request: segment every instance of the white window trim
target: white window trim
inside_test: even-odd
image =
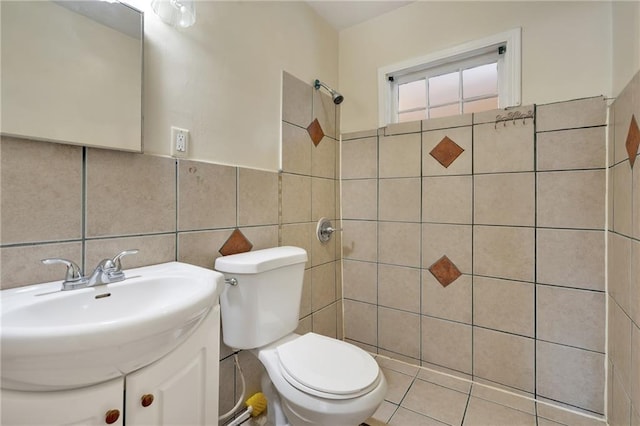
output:
[[[447,49],[424,56],[410,59],[402,62],[378,68],[378,104],[379,126],[383,127],[392,122],[391,111],[392,89],[387,77],[396,73],[404,73],[413,71],[422,67],[426,64],[430,66],[436,66],[454,60],[460,60],[470,56],[479,50],[501,45],[506,45],[506,49],[503,66],[499,69],[500,92],[499,101],[499,107],[503,108],[521,105],[521,27],[481,39],[469,42]]]

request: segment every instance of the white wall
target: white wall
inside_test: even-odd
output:
[[[598,95],[611,96],[611,2],[422,2],[418,1],[372,20],[340,32],[339,89],[346,98],[342,106],[342,133],[378,127],[377,116],[377,68],[430,53],[522,26],[522,104],[544,103]]]
[[[197,22],[192,28],[179,30],[162,23],[149,7],[147,0],[130,0],[131,5],[145,11],[144,147],[145,153],[170,154],[170,125],[189,129],[191,134],[190,158],[199,160],[271,170],[278,170],[280,159],[281,93],[282,69],[311,83],[316,77],[337,86],[337,60],[338,34],[304,2],[196,2]]]
[[[635,74],[640,70],[640,2],[636,1],[620,1],[612,3],[612,30],[613,40],[612,89],[611,94],[617,97],[630,81]]]

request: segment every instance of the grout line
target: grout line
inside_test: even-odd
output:
[[[535,282],[537,283],[532,283],[538,286],[549,287],[557,289],[563,289],[581,291],[596,293],[601,293],[606,294],[606,290],[601,290],[586,288],[575,287],[571,286],[567,286],[555,284],[552,284],[540,282]]]
[[[44,245],[59,244],[79,242],[82,243],[84,239],[82,237],[78,238],[65,240],[61,240],[39,241],[32,242],[14,243],[0,245],[0,248],[15,248],[35,246]]]
[[[499,224],[494,224],[474,223],[476,224],[453,222],[446,222],[424,221],[420,222],[404,221],[383,220],[380,222],[415,224],[424,224],[450,226],[478,226],[488,228],[518,228],[531,229],[536,228],[547,231],[574,231],[597,232],[604,232],[608,231],[632,240],[635,241],[640,241],[640,238],[638,238],[620,233],[612,230],[592,228],[578,228],[558,227],[546,226],[524,225],[519,225],[507,224],[503,225]],[[376,219],[346,218],[341,219],[346,222],[378,222]],[[291,222],[291,224],[296,223],[307,223],[305,222]]]
[[[81,270],[86,272],[86,256],[87,224],[88,210],[87,201],[88,175],[87,171],[88,147],[82,147],[82,163],[81,204],[82,208],[81,221],[81,249],[82,251]]]
[[[174,251],[174,260],[178,262],[179,256],[179,246],[178,242],[179,238],[179,213],[180,207],[179,199],[180,195],[179,188],[179,160],[175,158],[174,163],[174,184],[175,204],[176,208],[175,212]]]
[[[537,107],[534,103],[533,108],[533,160],[535,173],[534,176],[534,227],[533,254],[533,282],[537,284],[538,281],[537,276],[538,261],[537,257],[538,227],[538,181],[537,146]],[[533,290],[533,336],[534,340],[533,355],[533,392],[534,398],[537,398],[537,386],[538,382],[537,369],[538,340],[537,321],[537,293],[538,288],[535,284]],[[538,421],[536,414],[536,425]]]
[[[7,244],[0,246],[0,248],[14,248],[35,246],[57,244],[74,243],[86,241],[99,241],[115,239],[146,237],[172,235],[186,233],[232,230],[234,228],[217,228],[213,229],[202,229],[179,231],[169,231],[140,234],[113,235],[81,238],[64,240],[38,241],[33,242],[15,243]],[[265,225],[247,226],[247,228],[256,227],[263,227],[278,226],[273,224],[271,225]]]
[[[554,174],[561,173],[594,172],[606,172],[607,168],[606,165],[602,167],[585,168],[565,169],[542,170],[535,170],[536,173],[543,174]]]
[[[606,128],[607,124],[605,123],[603,124],[599,124],[586,126],[574,127],[556,129],[544,130],[536,130],[536,133],[550,133],[555,132],[572,131],[584,129],[601,128]],[[537,108],[538,104],[534,104],[534,108],[538,109]],[[535,120],[535,112],[534,114],[534,122]]]
[[[235,167],[236,186],[235,201],[235,228],[239,228],[239,209],[240,187],[240,169],[239,167]]]
[[[414,384],[417,379],[417,374],[413,377],[412,377],[410,385],[409,385],[404,393],[400,399],[398,403],[398,406],[401,406],[402,403],[406,397],[409,393]]]
[[[425,356],[423,344],[423,325],[422,316],[421,316],[425,309],[423,306],[424,294],[424,285],[423,280],[424,275],[421,270],[419,273],[419,312],[418,335],[419,339],[418,356],[421,364]],[[419,252],[419,260],[420,266],[422,266],[424,257],[424,225],[422,224],[422,220],[424,213],[424,179],[421,178],[419,182],[420,190],[420,202],[419,207],[420,229]],[[424,145],[423,133],[421,131],[420,136],[420,164],[421,176],[423,173],[423,157],[424,153],[423,149]],[[422,131],[422,121],[419,125]]]
[[[400,407],[400,404],[396,404],[390,403],[394,405],[395,405],[395,409],[394,409],[392,414],[391,415],[385,423],[385,424],[392,420],[395,415]]]
[[[471,397],[471,392],[473,387],[473,383],[470,388],[469,392],[467,396],[467,402],[466,402],[462,418],[462,420],[461,424],[464,424],[464,420],[465,420],[470,403]]]
[[[606,229],[588,228],[573,228],[563,227],[541,226],[536,227],[543,230],[578,231],[585,231],[598,232],[607,231]],[[486,224],[474,224],[478,226],[489,227],[502,227],[525,228],[533,228],[537,226],[525,225],[508,225]],[[468,223],[449,222],[445,222],[426,221],[422,222],[426,224],[445,225],[472,225]],[[346,219],[344,220],[361,221],[367,221],[367,219]],[[636,238],[622,234],[618,234],[636,240],[640,240]],[[412,223],[411,221],[406,223]]]
[[[597,416],[603,416],[603,414],[592,411],[581,407],[557,400],[542,396],[546,400],[535,400],[536,404],[542,404],[550,407],[551,408],[556,409],[581,416],[589,418],[602,422],[605,419]],[[546,401],[552,401],[563,405],[557,405]],[[581,411],[576,411],[566,407],[571,407]]]
[[[574,172],[578,172],[601,171],[606,171],[607,167],[605,164],[604,166],[590,167],[571,168],[561,169],[537,169],[533,171],[541,173],[557,173]],[[537,135],[536,138],[537,141]]]
[[[380,208],[380,197],[379,193],[380,189],[380,136],[379,132],[376,132],[376,249],[376,292],[376,340],[375,344],[377,353],[380,353],[380,332],[379,309],[379,264],[379,250],[380,228],[379,214]]]
[[[612,234],[628,239],[632,241],[639,242],[640,240],[640,238],[637,238],[623,234],[620,233],[620,232],[612,230],[611,230],[607,232],[609,232]]]
[[[474,238],[476,225],[475,220],[475,149],[475,131],[474,133],[475,126],[471,126],[471,210],[471,263],[471,334],[471,378],[474,379],[475,369],[475,363],[474,342],[475,344],[474,309],[475,304],[474,301],[475,273]],[[472,115],[472,123],[474,120],[475,112]],[[471,393],[471,389],[470,387],[469,396]],[[466,406],[465,408],[465,416],[466,414]],[[467,403],[468,406],[469,401]]]

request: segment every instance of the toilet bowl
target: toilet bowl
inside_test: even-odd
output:
[[[371,416],[383,400],[387,389],[386,381],[376,362],[368,353],[353,345],[313,333],[308,333],[301,336],[292,334],[275,343],[257,351],[258,358],[264,366],[280,400],[281,407],[291,425],[317,425],[350,426],[358,425]]]
[[[268,418],[274,426],[324,425],[329,426],[357,426],[372,415],[383,400],[387,389],[387,383],[378,365],[370,354],[351,344],[314,333],[300,335],[292,333],[297,327],[306,252],[298,247],[279,247],[217,258],[216,269],[224,273],[229,282],[221,296],[223,339],[226,344],[235,349],[249,349],[264,365],[268,377],[263,377],[262,386],[268,401]]]

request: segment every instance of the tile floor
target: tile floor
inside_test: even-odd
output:
[[[575,413],[492,387],[472,382],[422,367],[415,366],[381,356],[375,357],[384,373],[388,383],[388,391],[385,400],[372,418],[390,426],[461,426],[555,426],[559,425],[576,426],[606,426],[605,422],[601,419]]]

